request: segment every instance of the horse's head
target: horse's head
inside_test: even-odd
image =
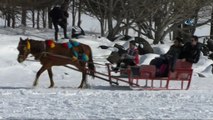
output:
[[[17,48],[19,52],[17,60],[19,63],[23,62],[27,57],[30,53],[30,44],[29,39],[23,40],[21,37]]]

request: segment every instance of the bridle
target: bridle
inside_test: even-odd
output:
[[[25,41],[28,43],[25,45],[19,43],[18,49],[20,48],[24,48],[23,49],[22,53],[23,52],[22,54],[19,53],[18,57],[21,58],[27,57],[25,56],[27,55],[25,54],[30,53],[31,49],[31,46],[29,40]]]
[[[25,44],[21,43],[23,44],[19,44],[18,48],[21,47],[22,49],[22,54],[19,53],[18,57],[21,58],[22,58],[26,59],[28,54],[31,53],[32,55],[31,51],[32,53],[32,47],[30,41],[30,39],[27,39]],[[41,55],[42,57],[46,51],[47,47],[46,43],[44,42],[46,41],[42,42],[43,49],[42,47],[41,50],[42,48],[42,52],[38,55],[40,56],[36,57],[34,55],[35,59],[40,59]]]

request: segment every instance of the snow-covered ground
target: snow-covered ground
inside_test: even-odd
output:
[[[26,34],[24,35],[22,30],[17,29],[17,30],[7,28],[0,30],[0,101],[0,119],[70,119],[213,119],[213,82],[211,70],[213,61],[209,60],[202,55],[199,63],[193,65],[194,71],[191,86],[189,90],[163,91],[153,91],[133,90],[129,88],[127,84],[122,84],[122,86],[112,87],[108,83],[97,78],[93,79],[88,76],[88,83],[91,88],[83,89],[79,89],[76,87],[80,84],[81,74],[75,71],[62,67],[53,67],[55,84],[55,88],[48,89],[49,83],[47,72],[41,75],[38,86],[34,88],[32,85],[37,71],[41,66],[39,62],[34,62],[26,61],[21,64],[16,61],[18,53],[17,47],[20,36],[25,39],[27,37],[40,40],[53,37],[53,32],[50,30],[45,30],[41,31],[29,29],[26,30]],[[90,45],[93,51],[94,61],[98,63],[106,63],[106,58],[110,51],[98,48],[99,45],[114,45],[104,38],[97,38],[94,36],[87,36],[77,40],[80,42]],[[141,57],[141,64],[148,64],[150,60],[159,55],[155,54],[148,54]],[[157,51],[165,52],[169,49],[169,45],[162,46],[154,46]],[[106,73],[106,68],[102,66],[96,66],[96,69],[100,72]],[[200,78],[197,74],[198,72],[203,74],[207,77]]]

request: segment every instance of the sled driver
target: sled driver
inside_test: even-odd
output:
[[[116,73],[119,69],[119,67],[127,68],[129,66],[134,66],[139,64],[139,58],[138,49],[137,49],[135,41],[130,41],[129,44],[129,48],[127,49],[127,53],[123,54],[121,57],[121,59],[117,62],[117,66],[112,68],[112,71],[113,69]],[[125,64],[121,66],[121,63]]]

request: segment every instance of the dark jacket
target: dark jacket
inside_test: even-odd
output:
[[[182,50],[180,58],[183,59],[184,59],[185,57],[186,61],[193,63],[197,63],[198,62],[200,57],[201,47],[200,43],[196,43],[198,44],[194,46],[192,46],[190,42],[186,43],[185,43]]]
[[[165,62],[169,65],[171,71],[174,71],[175,67],[175,64],[178,58],[179,60],[182,49],[182,46],[178,46],[172,45],[166,54],[165,54],[161,56],[165,58]]]
[[[69,16],[68,12],[67,11],[63,11],[60,7],[54,7],[49,13],[50,17],[51,17],[53,22],[62,22],[60,21],[66,22],[66,20]]]
[[[175,64],[177,60],[180,56],[182,50],[182,46],[180,45],[178,46],[172,45],[166,54],[160,55],[161,56],[156,58],[152,60],[151,59],[150,65],[155,65],[157,69],[156,72],[156,76],[159,77],[167,77],[169,72],[169,70],[173,72],[175,69]]]

